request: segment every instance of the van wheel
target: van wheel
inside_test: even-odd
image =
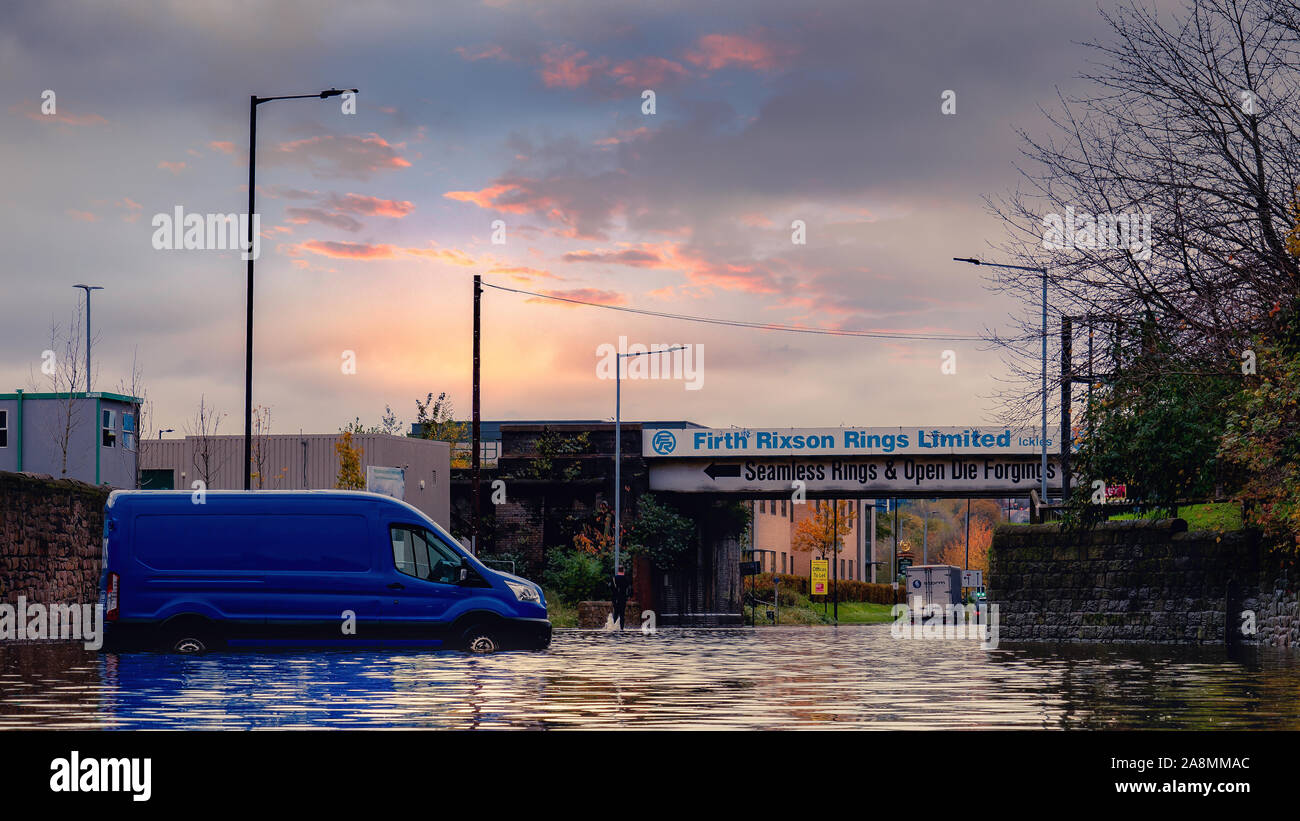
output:
[[[484,627],[474,627],[465,633],[461,643],[463,648],[468,652],[478,654],[490,654],[501,649],[501,642],[496,632]]]
[[[167,652],[188,655],[203,653],[218,648],[221,643],[210,624],[200,621],[187,619],[172,626],[165,634],[163,649]]]
[[[171,651],[180,654],[193,654],[205,652],[208,648],[203,639],[196,636],[187,636],[176,639],[172,645]]]

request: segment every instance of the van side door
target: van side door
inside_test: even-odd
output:
[[[389,526],[392,560],[384,603],[381,610],[386,638],[396,643],[429,644],[435,646],[454,638],[448,635],[453,611],[471,592],[460,584],[461,559],[420,525],[393,522]]]

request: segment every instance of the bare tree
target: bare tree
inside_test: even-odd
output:
[[[1191,0],[1185,12],[1172,21],[1135,2],[1115,12],[1101,12],[1114,35],[1109,42],[1088,44],[1099,58],[1084,76],[1094,90],[1085,96],[1060,99],[1060,111],[1045,114],[1053,133],[1042,140],[1020,132],[1031,167],[1022,171],[1024,185],[1008,198],[988,203],[1007,223],[1012,238],[998,249],[1026,265],[1048,268],[1052,342],[1058,335],[1057,316],[1091,315],[1144,324],[1144,334],[1158,334],[1171,350],[1211,371],[1228,372],[1255,332],[1271,328],[1280,311],[1300,296],[1299,268],[1286,243],[1296,217],[1296,193],[1300,178],[1300,112],[1299,27],[1279,17],[1277,0]],[[1013,332],[990,336],[1005,348],[1013,378],[1005,397],[1028,416],[1038,401],[1040,320],[1037,299],[1030,299]],[[1040,273],[993,269],[993,289],[1038,296]],[[1052,215],[1077,217],[1085,229],[1058,243],[1045,242]],[[1113,220],[1118,216],[1137,218],[1150,243],[1132,241],[1132,222]]]
[[[252,435],[250,459],[253,477],[257,483],[257,489],[264,489],[268,478],[273,482],[277,482],[287,476],[287,467],[282,468],[273,476],[267,477],[267,461],[270,448],[271,418],[271,408],[259,405],[254,408],[252,422]]]
[[[218,434],[220,423],[226,414],[218,411],[206,405],[205,396],[201,395],[199,407],[193,420],[185,432],[192,442],[192,463],[198,478],[210,489],[213,485],[213,479],[225,465],[227,454],[215,439]]]
[[[60,479],[68,475],[68,456],[83,419],[78,413],[77,391],[84,388],[85,377],[83,339],[82,310],[78,302],[66,329],[55,321],[51,322],[50,347],[42,353],[41,371],[46,388],[54,396],[55,410],[45,422],[46,431],[60,457]],[[39,391],[37,376],[32,371],[28,381],[34,391]]]
[[[141,466],[142,442],[150,436],[152,429],[152,401],[148,399],[143,380],[143,369],[138,363],[138,351],[133,350],[133,356],[129,382],[125,380],[119,381],[118,392],[138,400],[134,405],[133,411],[134,431],[124,430],[124,439],[123,446],[129,453],[133,454],[135,474],[135,487],[141,487]]]

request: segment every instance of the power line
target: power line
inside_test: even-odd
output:
[[[662,318],[744,328],[823,335],[926,341],[984,341],[982,337],[962,335],[933,335],[812,328],[786,325],[714,318],[670,313],[630,307],[608,305],[548,294],[534,292],[481,282],[483,287],[544,299]]]

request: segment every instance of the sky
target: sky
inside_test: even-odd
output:
[[[9,3],[0,26],[0,145],[6,158],[0,309],[0,391],[45,387],[40,367],[53,322],[66,323],[83,295],[74,283],[103,285],[93,296],[95,389],[118,390],[137,361],[158,428],[191,429],[200,399],[226,413],[220,432],[239,432],[243,409],[246,267],[238,251],[155,249],[156,215],[246,212],[250,95],[310,94],[331,87],[360,89],[351,114],[339,98],[275,101],[258,107],[257,194],[263,248],[256,264],[254,403],[271,408],[272,433],[333,432],[356,417],[375,425],[386,405],[410,423],[418,396],[446,391],[461,419],[470,413],[472,276],[513,289],[667,313],[843,330],[967,336],[1010,326],[1018,296],[992,293],[977,269],[950,258],[991,255],[1007,235],[983,201],[1016,189],[1021,129],[1040,135],[1058,94],[1081,90],[1089,52],[1079,43],[1107,35],[1096,5],[1073,2],[768,2],[658,2],[76,3]],[[957,426],[998,422],[1002,357],[985,344],[785,333],[670,320],[486,289],[482,309],[482,412],[484,419],[613,418],[614,382],[600,378],[598,346],[619,342],[703,346],[702,375],[694,390],[683,380],[628,380],[623,387],[624,419],[687,419],[715,427]],[[955,114],[941,111],[945,90],[955,92]],[[44,92],[54,91],[55,111],[42,114]],[[504,243],[493,243],[495,220],[504,221]],[[654,113],[643,112],[645,90],[654,91]],[[807,242],[793,242],[798,219]]]

